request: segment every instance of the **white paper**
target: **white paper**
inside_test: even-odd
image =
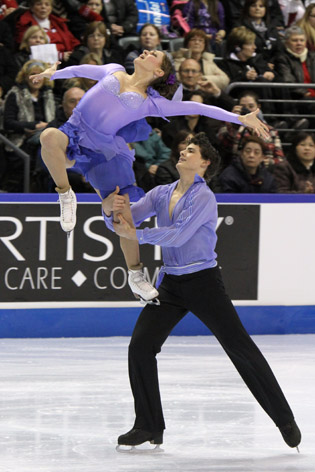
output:
[[[43,61],[47,63],[55,63],[58,59],[58,52],[55,44],[43,44],[45,45],[41,45],[31,46],[31,54],[29,58]]]

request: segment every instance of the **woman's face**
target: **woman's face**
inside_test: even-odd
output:
[[[256,50],[256,46],[254,42],[252,43],[244,43],[241,49],[242,60],[246,60],[251,58],[254,54]]]
[[[28,45],[29,47],[46,43],[46,39],[44,33],[41,31],[36,31],[38,32],[34,32],[29,38],[28,41]]]
[[[296,147],[296,152],[297,156],[301,162],[302,161],[305,164],[312,164],[315,158],[315,144],[313,140],[309,135],[305,140],[299,142]]]
[[[157,69],[161,68],[162,63],[164,58],[164,53],[161,51],[154,50],[148,51],[149,50],[144,50],[142,54],[137,57],[134,61],[135,68],[136,67],[140,67],[146,71],[150,71],[154,72]]]
[[[250,18],[257,21],[263,19],[266,13],[266,6],[265,8],[264,3],[262,0],[258,0],[249,7],[249,14]]]
[[[239,101],[239,105],[243,106],[241,107],[246,107],[250,112],[255,111],[258,107],[258,105],[254,97],[250,96],[243,96]]]
[[[104,35],[97,29],[92,34],[88,35],[87,40],[87,44],[88,48],[92,51],[102,49],[104,48],[106,43],[106,39]]]
[[[309,23],[314,29],[315,27],[315,7],[310,11],[309,18]]]
[[[200,53],[204,52],[205,48],[205,40],[201,36],[197,35],[191,38],[188,43],[188,49],[189,49],[194,53]]]
[[[292,34],[286,41],[286,46],[293,52],[297,54],[301,54],[304,50],[306,46],[306,39],[304,35],[298,34]]]
[[[52,4],[50,0],[38,0],[30,9],[33,14],[38,18],[41,20],[47,19],[51,13],[52,11]]]
[[[141,46],[145,49],[152,50],[156,48],[160,43],[160,39],[158,34],[154,27],[150,26],[146,26],[142,31],[140,37]]]
[[[99,14],[101,13],[102,9],[102,0],[88,0],[87,2],[87,6],[93,11]]]

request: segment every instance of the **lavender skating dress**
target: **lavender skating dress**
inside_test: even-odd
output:
[[[120,65],[114,63],[102,66],[87,65],[73,66],[57,71],[50,80],[77,77],[84,77],[97,80],[97,84],[86,92],[68,120],[60,129],[69,139],[69,144],[67,148],[67,155],[70,160],[76,160],[72,168],[80,172],[93,187],[99,190],[103,198],[115,190],[117,184],[120,188],[122,193],[129,193],[131,200],[135,201],[144,194],[142,190],[135,186],[135,176],[132,168],[134,159],[134,151],[129,148],[127,143],[146,140],[151,130],[145,119],[147,116],[162,117],[198,114],[239,124],[238,115],[226,111],[219,108],[202,104],[196,102],[169,100],[161,96],[153,88],[149,87],[147,98],[135,92],[126,92],[120,93],[120,82],[113,73],[126,70]]]

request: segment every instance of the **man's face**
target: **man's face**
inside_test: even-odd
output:
[[[263,160],[264,156],[262,148],[260,144],[255,142],[248,142],[244,147],[241,152],[241,159],[245,168],[247,169],[249,173],[254,174],[256,173],[258,167]]]
[[[197,61],[193,60],[185,60],[181,65],[179,72],[180,80],[185,87],[192,90],[196,89],[198,81],[200,80],[202,74],[201,73],[201,69],[200,65]]]
[[[180,156],[176,167],[180,174],[181,175],[188,173],[203,175],[211,161],[207,160],[204,160],[201,155],[199,146],[195,144],[189,144],[185,149],[180,152]]]
[[[84,90],[81,89],[77,87],[73,87],[66,92],[65,93],[62,104],[64,112],[67,118],[71,116],[74,109],[77,105],[84,94]]]

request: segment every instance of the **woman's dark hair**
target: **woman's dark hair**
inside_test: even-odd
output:
[[[244,6],[242,10],[241,17],[242,20],[247,19],[247,20],[251,18],[249,14],[249,10],[251,6],[255,4],[259,0],[245,0],[245,2]],[[264,20],[266,24],[268,24],[270,19],[269,16],[268,0],[261,0],[264,5],[263,5],[265,8],[265,13]]]
[[[190,131],[186,129],[182,129],[177,132],[172,142],[171,152],[170,157],[171,160],[174,165],[177,164],[179,156],[179,152],[178,148],[179,144],[180,144],[186,141],[186,139],[188,143],[188,136],[193,135],[194,137],[194,132]]]
[[[153,27],[161,40],[162,36],[160,29],[155,25],[151,23],[145,23],[141,28],[139,31],[139,36],[140,38],[141,34],[146,27],[150,26]]]
[[[202,30],[198,28],[194,28],[190,30],[184,38],[184,41],[183,46],[188,49],[188,45],[189,41],[195,37],[200,37],[204,40],[205,44],[204,51],[207,51],[209,46],[209,40],[207,34]]]
[[[288,150],[287,157],[288,161],[295,161],[297,158],[296,148],[300,143],[301,142],[305,140],[309,137],[313,140],[313,141],[315,145],[315,135],[312,133],[301,131],[301,132],[294,134],[292,139],[291,140],[291,145]]]
[[[205,4],[210,15],[212,25],[217,26],[215,27],[220,27],[220,23],[218,13],[218,0],[203,0],[204,5]],[[199,10],[201,6],[201,0],[193,0],[194,6],[195,16],[195,20],[197,24],[199,21]]]
[[[103,21],[95,21],[88,24],[84,32],[82,37],[82,41],[81,41],[84,46],[87,46],[87,43],[89,35],[93,35],[95,31],[99,31],[105,38],[105,48],[109,49],[110,47],[110,40],[109,36],[107,32],[107,29]]]
[[[206,160],[210,160],[210,164],[207,168],[203,177],[208,183],[215,175],[218,171],[220,166],[221,157],[218,151],[213,147],[208,138],[204,132],[200,132],[190,139],[187,144],[193,144],[198,145],[202,159]]]
[[[158,92],[162,96],[166,98],[171,98],[174,94],[178,87],[178,84],[173,66],[169,58],[165,52],[163,52],[164,57],[161,64],[161,68],[164,72],[164,75],[161,77],[159,77],[150,83],[150,86]],[[174,75],[174,83],[167,83],[167,82],[171,73]]]

